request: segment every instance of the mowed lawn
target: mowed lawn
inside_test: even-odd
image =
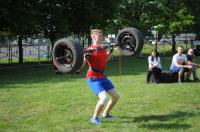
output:
[[[114,84],[119,92],[121,97],[118,103],[111,113],[115,118],[113,119],[101,119],[103,123],[102,125],[94,125],[89,122],[93,112],[97,99],[97,98],[88,87],[84,78],[86,70],[85,68],[79,75],[75,74],[68,74],[56,75],[51,66],[28,68],[18,69],[0,70],[0,132],[61,132],[76,131],[92,132],[96,131],[101,132],[115,132],[166,131],[191,131],[196,132],[200,130],[200,82],[192,82],[180,84],[176,83],[154,84],[145,84],[147,64],[146,56],[139,59],[131,58],[120,61],[113,61],[109,62],[106,73],[110,79]],[[171,61],[171,57],[162,57],[162,63],[165,70],[169,68]],[[200,71],[198,68],[198,73],[200,76]],[[197,61],[200,59],[198,56]]]

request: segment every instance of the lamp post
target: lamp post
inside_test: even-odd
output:
[[[155,48],[157,51],[157,46],[158,42],[157,44],[158,40],[159,31],[161,31],[164,26],[160,24],[157,25],[152,27],[152,32],[155,38]]]
[[[157,47],[158,35],[158,31],[155,29],[158,27],[154,26],[152,29],[152,32],[154,36],[155,40],[155,48],[157,51]]]

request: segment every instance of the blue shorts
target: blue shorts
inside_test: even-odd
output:
[[[102,91],[106,91],[110,90],[114,88],[114,86],[111,82],[107,77],[101,79],[97,78],[86,78],[86,80],[89,86],[93,92],[97,95]]]
[[[182,68],[181,68],[174,66],[169,70],[173,73],[177,73],[182,70],[185,72],[191,71],[188,69],[190,68],[184,68],[186,67]]]
[[[177,73],[183,69],[184,68],[174,67],[176,66],[173,67],[169,70],[173,73]]]

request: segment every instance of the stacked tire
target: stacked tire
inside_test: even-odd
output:
[[[117,44],[120,44],[118,48],[122,55],[126,56],[139,55],[139,54],[141,51],[143,47],[144,43],[144,38],[142,34],[138,29],[130,27],[120,30],[118,34],[117,35],[117,39],[116,37]]]
[[[83,49],[79,43],[78,41],[71,39],[67,38],[63,38],[63,39],[58,40],[55,44],[52,51],[53,61],[54,64],[59,70],[60,71],[64,73],[72,73],[76,71],[76,70],[80,68],[83,62]]]

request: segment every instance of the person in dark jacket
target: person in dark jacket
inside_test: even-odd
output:
[[[192,71],[193,72],[188,72],[186,75],[186,76],[185,80],[188,81],[189,81],[189,80],[191,73],[193,74],[193,77],[194,81],[198,81],[199,79],[197,74],[197,70],[196,72],[198,66],[199,65],[195,63],[195,57],[194,52],[192,48],[191,48],[187,51],[189,52],[185,55],[189,63],[189,65],[193,66],[192,67]]]

